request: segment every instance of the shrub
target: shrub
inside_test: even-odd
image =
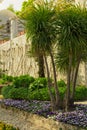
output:
[[[32,90],[34,91],[29,91],[29,95],[28,93],[29,99],[34,100],[50,100],[49,91],[48,93],[48,88],[46,87],[44,88],[38,89]],[[63,99],[66,88],[59,88],[60,94],[61,99]],[[54,88],[52,86],[51,90],[53,94],[55,93]]]
[[[1,93],[4,97],[5,98],[10,98],[9,92],[10,92],[13,87],[14,86],[9,85],[8,86],[4,86],[1,91]]]
[[[48,89],[46,88],[40,88],[42,89],[37,89],[33,91],[29,91],[28,98],[31,100],[50,100],[49,93],[48,94]]]
[[[47,79],[45,78],[38,78],[32,83],[31,83],[29,87],[30,91],[37,90],[35,89],[40,89],[46,87],[47,87]]]
[[[84,86],[78,86],[77,88],[76,86],[75,96],[75,100],[77,101],[81,100],[79,101],[83,100],[87,100],[87,88]]]
[[[13,76],[4,75],[2,78],[4,81],[5,82],[13,82],[14,78]]]
[[[15,77],[14,80],[13,84],[15,87],[16,88],[23,87],[27,87],[28,88],[31,83],[34,82],[35,79],[32,77],[28,75],[22,75],[24,76]]]
[[[28,89],[26,88],[14,88],[14,87],[10,90],[9,95],[9,97],[12,99],[27,99],[28,95]]]
[[[50,100],[50,97],[48,92],[48,88],[43,88],[39,89],[36,89],[30,92],[29,90],[29,99],[36,100]],[[82,86],[80,87],[76,87],[75,97],[75,101],[79,101],[80,99],[80,101],[85,100],[87,100],[87,88]],[[63,99],[65,94],[66,88],[67,87],[59,87],[60,97],[62,99]],[[53,94],[55,93],[53,88],[51,89]]]
[[[5,82],[1,77],[0,82],[0,84],[4,84]]]
[[[39,79],[37,79],[32,83],[31,84],[29,87],[30,88],[24,87],[18,87],[20,88],[16,87],[12,86],[13,85],[3,87],[2,90],[1,94],[5,97],[4,98],[20,99],[24,99],[39,100],[50,100],[50,97],[48,92],[48,88],[46,87],[47,85],[47,80],[46,78],[42,78],[44,80],[41,80],[41,78],[37,78]],[[76,86],[75,97],[75,101],[87,100],[87,88],[83,86],[78,86],[77,88]],[[63,99],[65,94],[66,88],[67,87],[59,87],[59,91],[61,99]],[[54,88],[53,86],[51,89],[51,90],[53,94],[55,93]]]
[[[65,87],[66,85],[65,81],[61,79],[61,80],[57,82],[59,88],[60,87]]]

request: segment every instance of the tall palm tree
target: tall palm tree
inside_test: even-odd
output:
[[[57,62],[61,62],[61,58],[59,58],[62,54],[62,61],[65,60],[64,66],[67,71],[67,85],[66,102],[66,110],[70,107],[71,103],[70,103],[72,98],[73,101],[74,97],[74,94],[75,90],[76,82],[78,71],[79,65],[81,61],[82,60],[86,59],[87,40],[86,35],[87,37],[87,14],[87,10],[82,8],[78,6],[69,6],[71,7],[67,8],[59,13],[58,14],[57,26],[58,38],[58,46],[60,46],[60,53],[61,51],[60,55],[59,52],[58,53],[59,56],[57,57],[58,59],[59,61]],[[72,94],[70,90],[71,79],[72,67],[74,67],[75,71],[73,81],[73,83]],[[65,55],[67,56],[65,59]],[[65,54],[64,52],[65,49]]]
[[[26,27],[27,39],[30,39],[31,40],[31,44],[32,50],[34,50],[35,53],[40,56],[43,55],[46,66],[47,73],[48,79],[48,88],[52,104],[52,108],[55,109],[59,106],[59,93],[57,85],[56,74],[55,66],[54,62],[53,51],[54,46],[56,37],[55,31],[55,27],[54,25],[56,17],[55,16],[55,12],[54,7],[51,2],[51,4],[47,3],[49,2],[44,2],[44,1],[38,4],[33,4],[31,9],[28,13],[26,19]],[[54,99],[54,96],[52,94],[50,86],[51,86],[50,81],[50,75],[49,68],[47,60],[47,56],[50,55],[53,67],[54,81],[55,97]]]

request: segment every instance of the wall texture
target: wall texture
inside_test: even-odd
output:
[[[18,76],[19,75],[28,74],[32,76],[37,77],[38,75],[38,67],[37,62],[36,62],[34,57],[30,57],[28,54],[28,53],[30,46],[30,41],[28,44],[26,41],[26,36],[24,35],[20,35],[22,36],[17,37],[12,40],[9,41],[5,43],[0,45],[0,69],[1,67],[3,71],[4,69],[8,75]],[[79,73],[78,78],[78,83],[80,83],[85,84],[86,74],[85,68],[87,68],[87,64],[86,66],[84,63],[80,65]],[[57,78],[60,79],[65,79],[65,78],[64,74],[60,74],[57,70]],[[48,58],[50,71],[51,73],[51,75],[53,75],[52,70],[50,59],[48,56]]]

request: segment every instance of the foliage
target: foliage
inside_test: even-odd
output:
[[[75,97],[75,101],[83,100],[87,100],[87,88],[84,86],[78,86],[77,88],[76,86]]]
[[[9,85],[8,86],[4,86],[1,91],[1,93],[4,97],[5,98],[10,98],[10,92],[13,87],[14,86]]]
[[[5,82],[1,77],[0,80],[0,84],[4,84]]]
[[[38,89],[40,89],[46,87],[47,87],[47,78],[37,78],[37,80],[36,78],[34,82],[30,84],[29,89],[31,91]]]
[[[19,128],[15,128],[11,125],[6,124],[2,122],[0,122],[0,130],[19,130]]]
[[[26,88],[15,88],[13,87],[9,92],[9,98],[14,99],[27,99],[28,95],[28,89]]]
[[[39,78],[32,80],[34,78],[29,78],[32,79],[27,81],[29,81],[29,85],[28,83],[27,87],[19,86],[21,87],[15,87],[14,84],[3,87],[1,93],[4,97],[5,98],[21,99],[29,99],[34,100],[32,99],[41,100],[50,100],[50,99],[47,86],[47,78]],[[86,100],[87,98],[87,88],[84,86],[77,86],[76,88],[75,97],[75,101],[84,100]],[[57,82],[58,84],[60,96],[63,101],[64,97],[66,89],[66,83],[62,80],[61,80]],[[53,96],[55,94],[54,87],[51,87],[51,92],[52,90]],[[32,82],[30,84],[30,81],[34,81]],[[16,79],[16,78],[17,77],[13,78]],[[24,78],[23,82],[25,80]],[[19,77],[21,77],[20,75]],[[26,77],[25,75],[24,77]],[[17,78],[18,80],[18,77]],[[72,88],[71,89],[72,91]]]
[[[37,89],[31,92],[30,90],[29,93],[29,99],[34,100],[46,100],[44,101],[48,100],[46,101],[50,100],[50,97],[48,92],[48,88],[43,88],[41,89]],[[61,88],[63,87],[59,88],[60,96],[62,100],[64,97],[65,92],[66,88],[64,87],[65,88]],[[51,90],[54,96],[55,92],[53,87],[52,86]]]
[[[6,82],[13,82],[14,78],[13,76],[4,75],[2,79]]]
[[[21,75],[23,76],[15,77],[14,83],[13,81],[13,84],[15,88],[24,87],[28,88],[30,84],[34,81],[34,78],[28,75]]]
[[[61,79],[61,80],[57,82],[58,86],[61,87],[65,87],[66,85],[65,81]]]
[[[58,46],[56,60],[57,65],[59,69],[65,71],[67,75],[67,87],[65,105],[66,108],[64,109],[68,110],[72,105],[70,105],[74,103],[74,96],[77,78],[79,67],[79,66],[82,61],[86,61],[87,59],[86,55],[87,55],[87,22],[87,10],[86,8],[82,8],[79,6],[72,5],[67,8],[58,12],[57,13],[57,19],[56,23],[57,33],[57,40]],[[72,91],[70,91],[70,88],[72,83]],[[73,74],[73,78],[72,76]]]
[[[12,86],[6,86],[2,88],[2,92],[1,92],[5,99],[6,98],[19,99],[27,99],[28,95],[28,89],[26,88],[15,88]]]
[[[43,100],[47,101],[45,100],[50,100],[49,93],[48,94],[48,89],[46,88],[43,88],[39,89],[35,89],[34,91],[30,91],[28,97],[29,95],[29,99],[32,100],[40,100],[45,101]]]

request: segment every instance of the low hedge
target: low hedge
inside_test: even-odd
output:
[[[5,86],[7,87],[3,87],[2,90],[2,94],[4,97],[5,98],[18,99],[27,99],[28,95],[28,89],[26,88],[21,87],[23,88],[16,88],[12,86]]]
[[[5,98],[20,99],[25,99],[29,100],[27,99],[32,100],[50,100],[49,93],[48,94],[48,89],[47,87],[38,89],[38,88],[32,91],[31,92],[29,88],[22,88],[24,87],[19,88],[15,88],[12,86],[5,86],[7,87],[3,87],[2,90],[2,94],[4,97]],[[79,101],[80,99],[80,101],[85,100],[87,100],[87,88],[83,86],[78,86],[77,88],[76,86],[75,97],[75,101]],[[65,98],[64,97],[65,92],[66,88],[67,87],[59,87],[59,90],[61,99]],[[53,94],[55,93],[54,90],[53,86],[52,89],[51,88]]]
[[[34,82],[35,79],[31,76],[27,75],[21,75],[23,76],[15,77],[14,76],[14,80],[13,84],[15,88],[25,87],[28,88],[31,83]]]
[[[79,86],[76,88],[75,95],[75,101],[83,100],[87,100],[87,87],[83,86]]]

